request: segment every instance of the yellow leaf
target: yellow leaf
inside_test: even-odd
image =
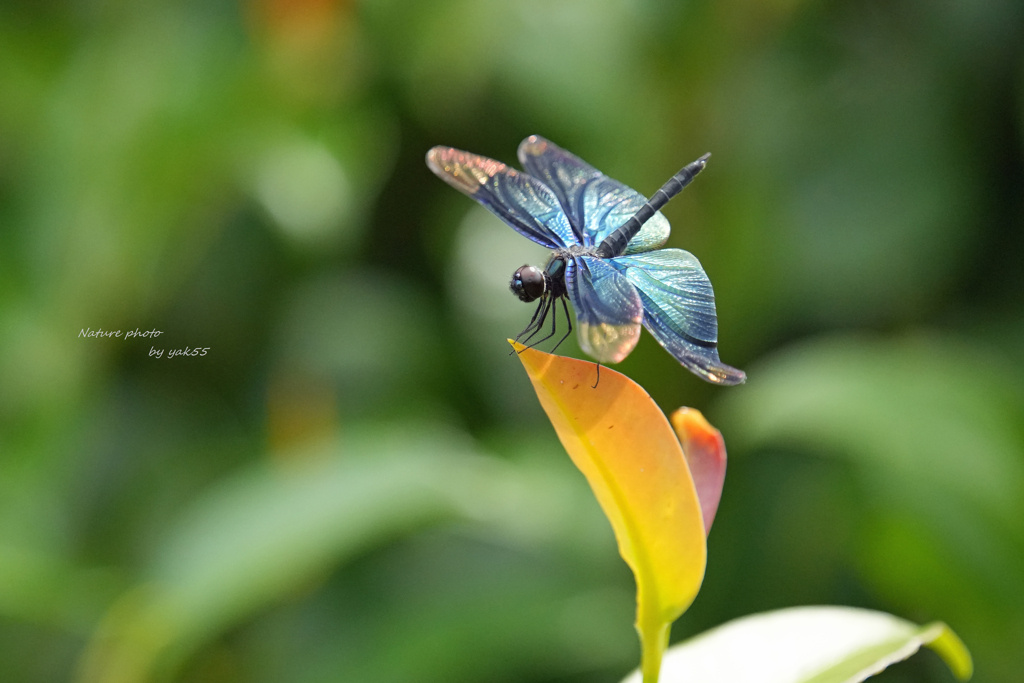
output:
[[[667,644],[669,625],[691,604],[702,582],[706,559],[705,531],[696,490],[679,442],[667,418],[641,386],[619,373],[602,366],[596,388],[597,364],[558,356],[526,348],[510,340],[531,380],[542,405],[573,462],[585,476],[612,525],[621,554],[634,573],[637,585],[637,627],[642,641],[644,681],[656,681],[661,654]]]

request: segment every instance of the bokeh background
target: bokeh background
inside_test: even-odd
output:
[[[1024,660],[1024,7],[1018,0],[588,0],[214,0],[210,1],[8,0],[0,8],[0,680],[7,682],[613,682],[637,664],[632,581],[596,504],[564,455],[505,339],[523,327],[532,311],[506,291],[511,270],[546,255],[427,171],[423,153],[442,143],[512,162],[520,139],[541,133],[641,192],[651,193],[680,166],[711,150],[708,171],[665,210],[674,227],[670,244],[699,256],[717,289],[722,359],[750,374],[743,388],[713,388],[681,369],[648,335],[621,366],[665,408],[698,406],[725,434],[731,462],[702,592],[672,633],[677,640],[743,614],[801,604],[845,604],[885,610],[916,621],[946,620],[973,649],[979,683],[1019,681]],[[937,657],[927,652],[884,673],[886,681],[952,681]],[[82,328],[163,331],[156,339],[79,339]],[[203,358],[149,355],[186,346],[210,349]]]

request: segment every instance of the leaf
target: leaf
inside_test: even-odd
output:
[[[938,491],[944,508],[951,497],[1022,530],[1024,471],[1019,433],[1020,407],[1011,392],[1006,369],[997,358],[974,345],[945,335],[891,340],[835,335],[791,347],[761,364],[756,385],[737,388],[723,400],[733,446],[795,445],[853,457],[900,501],[914,501],[913,490]]]
[[[527,348],[510,340],[533,384],[542,405],[573,462],[585,476],[613,528],[622,557],[632,569],[637,583],[637,626],[644,649],[643,668],[656,681],[658,660],[667,643],[669,625],[691,604],[701,584],[706,563],[706,543],[700,503],[679,442],[668,420],[642,387],[618,372],[602,367],[596,387],[597,367],[594,363],[556,356]]]
[[[200,497],[170,528],[142,581],[118,600],[104,618],[79,664],[79,682],[128,683],[171,678],[178,667],[211,639],[268,606],[317,584],[333,567],[369,547],[442,521],[458,519],[487,524],[514,537],[551,535],[565,515],[548,503],[568,497],[562,479],[475,454],[469,442],[444,430],[416,428],[411,434],[369,439],[349,438],[306,454],[282,468],[266,461],[237,474]]]
[[[731,390],[720,403],[719,420],[727,425],[732,453],[749,453],[754,449],[794,449],[850,462],[866,513],[847,552],[855,558],[859,575],[874,596],[909,613],[942,614],[971,639],[979,659],[1011,680],[1021,668],[1021,619],[1024,608],[1024,564],[1024,441],[1020,427],[1024,411],[1017,388],[1019,372],[991,347],[971,338],[941,333],[920,333],[897,337],[844,334],[817,338],[789,347],[764,360],[756,370],[758,382]]]
[[[122,587],[121,578],[113,570],[80,566],[61,557],[33,549],[0,543],[0,614],[5,619],[22,620],[56,628],[62,628],[77,634],[87,634],[105,607]]]
[[[936,622],[922,627],[882,612],[846,607],[811,606],[786,609],[744,617],[727,623],[670,648],[665,654],[661,683],[857,683],[912,655],[924,644],[937,652],[960,680],[968,680],[973,670],[971,656],[959,638],[944,623]],[[640,673],[635,671],[622,683],[640,683]]]
[[[709,424],[700,411],[682,406],[671,415],[671,422],[681,443],[688,466],[696,488],[702,511],[706,534],[710,532],[721,497],[725,479],[727,459],[725,444],[720,432]]]

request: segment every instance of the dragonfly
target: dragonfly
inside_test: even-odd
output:
[[[425,160],[431,171],[451,186],[479,202],[520,234],[552,251],[544,268],[525,264],[514,272],[509,288],[523,302],[538,302],[532,319],[517,339],[529,333],[524,343],[540,332],[550,313],[552,331],[534,345],[554,336],[559,301],[570,329],[557,345],[572,331],[572,319],[565,300],[571,301],[576,316],[578,346],[600,364],[619,363],[637,346],[642,325],[680,364],[706,381],[724,386],[745,382],[745,373],[719,361],[717,318],[712,284],[697,258],[683,249],[662,249],[670,234],[670,225],[659,209],[691,182],[706,166],[710,153],[683,167],[649,199],[595,169],[578,157],[536,134],[522,141],[516,154],[525,171],[518,171],[497,160],[449,147],[437,146],[429,150]]]

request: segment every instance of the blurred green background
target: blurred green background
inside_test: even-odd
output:
[[[0,8],[0,680],[15,682],[613,682],[637,664],[632,577],[616,552],[610,528],[563,452],[505,338],[520,331],[533,312],[506,291],[512,270],[545,254],[427,171],[425,150],[443,143],[513,163],[519,140],[540,133],[645,194],[704,151],[715,154],[706,172],[665,210],[674,227],[670,244],[698,255],[717,289],[721,358],[750,374],[743,388],[713,388],[681,369],[647,334],[620,369],[641,383],[666,411],[694,405],[723,431],[732,458],[702,592],[672,633],[677,640],[743,614],[801,604],[843,604],[882,609],[915,621],[946,620],[974,651],[979,683],[1019,681],[1024,661],[1024,9],[1019,0],[802,1],[798,0],[461,0],[7,1]],[[927,652],[884,673],[886,681],[952,681],[937,657]],[[81,328],[162,330],[157,339],[79,339]],[[149,351],[209,347],[205,357],[151,358]]]

